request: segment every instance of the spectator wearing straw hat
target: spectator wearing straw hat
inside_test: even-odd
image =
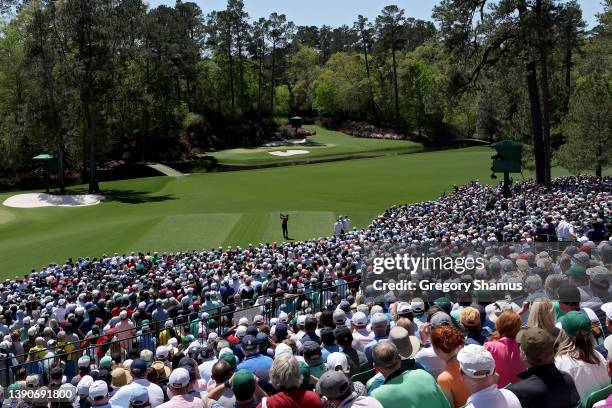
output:
[[[466,345],[470,344],[483,345],[487,339],[481,332],[481,323],[480,314],[479,310],[473,307],[464,307],[460,312],[460,322],[467,332],[465,342]]]

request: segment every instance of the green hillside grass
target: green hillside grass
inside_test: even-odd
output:
[[[451,190],[453,185],[476,179],[489,183],[491,149],[484,147],[464,149],[297,166],[219,173],[195,174],[181,178],[157,177],[101,183],[101,187],[109,198],[97,206],[74,208],[51,207],[34,209],[19,209],[0,207],[0,278],[21,275],[51,262],[64,262],[68,257],[99,256],[103,253],[134,251],[171,251],[209,248],[221,245],[244,245],[251,243],[282,241],[279,212],[290,213],[289,233],[292,238],[302,240],[331,235],[333,222],[339,214],[348,214],[356,227],[364,227],[389,206],[438,198],[442,192]],[[0,194],[1,202],[15,193]],[[555,175],[567,174],[561,169],[555,169]]]

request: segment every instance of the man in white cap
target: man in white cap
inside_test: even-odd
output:
[[[77,407],[90,405],[89,401],[87,401],[89,394],[89,388],[93,383],[93,379],[90,375],[86,375],[79,380],[76,384],[77,392],[77,398],[75,398],[75,406]]]
[[[368,322],[367,316],[362,312],[357,312],[352,316],[351,323],[352,323],[353,337],[352,347],[357,350],[364,352],[365,346],[373,340],[375,336],[373,332],[367,328]]]
[[[159,408],[199,408],[203,407],[203,401],[199,398],[194,396],[194,394],[189,392],[189,386],[191,382],[189,372],[184,367],[179,367],[170,374],[167,387],[171,388],[173,397],[167,402],[159,406]]]
[[[106,382],[102,380],[97,380],[92,383],[89,388],[89,399],[92,406],[103,408],[112,408],[111,404],[109,403],[108,392],[108,386]]]
[[[117,336],[120,341],[121,348],[124,350],[128,350],[130,347],[130,343],[129,339],[136,334],[135,326],[133,322],[128,318],[128,313],[126,310],[122,310],[119,315],[120,320],[115,327],[116,332]]]
[[[66,319],[66,315],[67,311],[65,307],[66,301],[64,298],[58,300],[58,304],[56,308],[53,310],[52,317],[54,319],[59,323],[57,324],[63,323]]]
[[[346,314],[343,310],[338,308],[339,309],[334,310],[333,315],[332,314],[333,321],[337,328],[338,327],[345,326],[345,327],[349,327],[348,323],[347,325],[348,320],[347,319]]]
[[[171,368],[172,367],[172,363],[169,359],[169,351],[168,347],[164,345],[165,346],[158,346],[156,349],[155,353],[156,361],[160,361],[164,363],[164,365]]]
[[[297,325],[298,331],[291,338],[297,342],[299,342],[305,334],[305,330],[306,315],[301,315],[297,316]]]
[[[384,340],[388,338],[388,333],[387,333],[389,322],[386,316],[382,313],[375,313],[371,319],[371,329],[374,334],[374,339],[370,342],[364,347],[364,353],[368,361],[371,362],[373,361],[372,356],[372,351],[374,347],[379,341]]]
[[[414,298],[410,304],[411,309],[413,314],[413,322],[416,326],[418,331],[420,327],[423,323],[427,323],[427,316],[425,313],[425,306],[424,301],[420,298]]]
[[[328,358],[326,363],[326,367],[328,371],[340,371],[347,375],[350,373],[350,368],[347,356],[341,352],[335,352],[330,354]]]
[[[498,389],[497,384],[498,377],[495,374],[495,361],[491,353],[482,346],[478,345],[470,344],[461,349],[457,356],[460,366],[462,379],[472,393],[468,399],[465,408],[521,408],[520,402],[514,393],[505,389]]]

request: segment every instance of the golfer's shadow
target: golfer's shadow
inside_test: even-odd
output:
[[[285,237],[287,238],[283,238],[289,241],[292,241],[296,239],[289,237]]]

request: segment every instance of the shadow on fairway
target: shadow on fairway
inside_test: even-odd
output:
[[[178,199],[175,196],[170,194],[158,196],[151,196],[148,192],[144,192],[131,190],[112,190],[104,192],[105,198],[104,202],[118,202],[128,204],[135,204],[150,203],[163,202]]]

